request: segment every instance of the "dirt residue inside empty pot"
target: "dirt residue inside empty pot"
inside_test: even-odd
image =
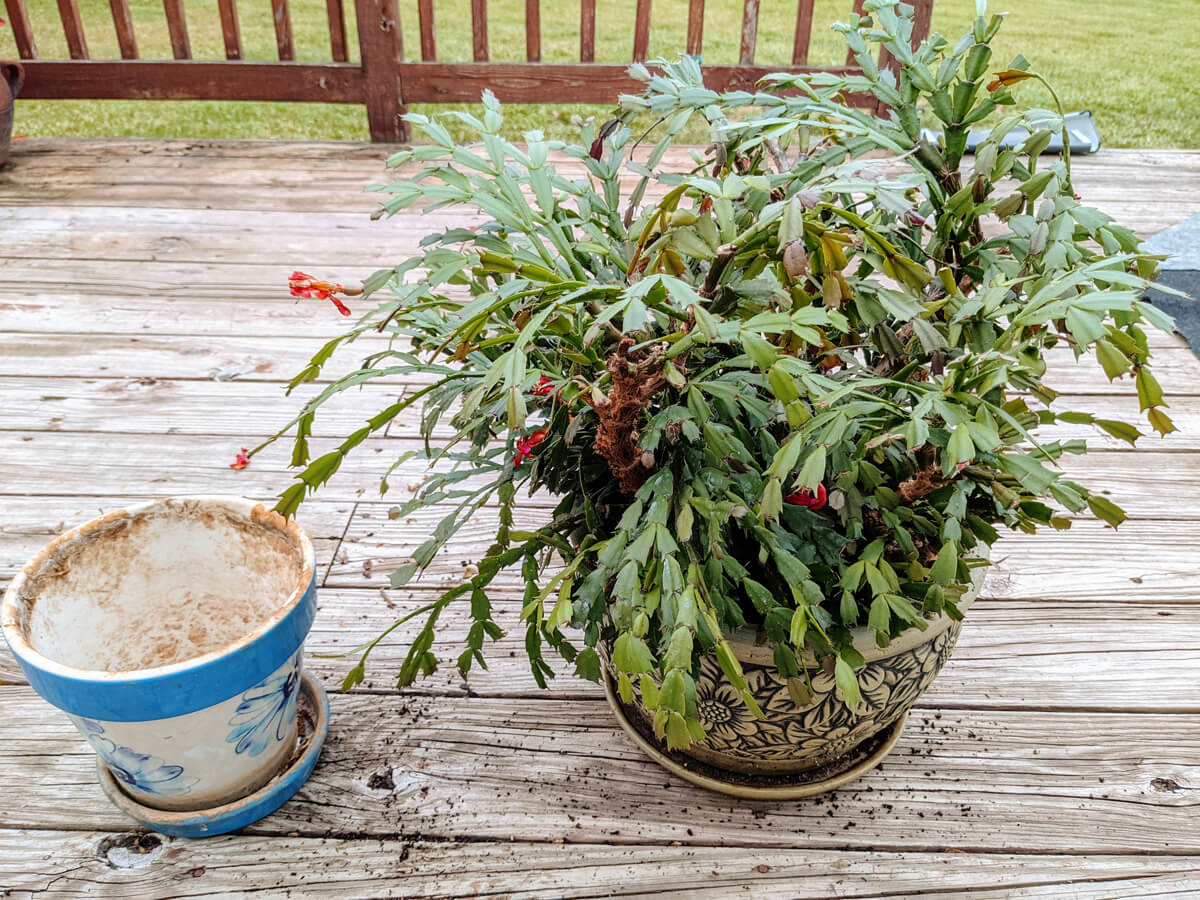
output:
[[[33,648],[51,659],[77,668],[108,671],[131,671],[182,662],[219,649],[239,639],[272,617],[299,587],[304,570],[303,552],[295,538],[270,526],[267,516],[245,517],[222,505],[199,501],[170,501],[134,515],[117,515],[97,529],[69,543],[39,568],[21,593],[27,599],[26,636]]]

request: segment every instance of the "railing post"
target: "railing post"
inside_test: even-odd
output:
[[[408,143],[411,139],[410,127],[401,117],[406,111],[402,93],[402,75],[403,51],[397,0],[355,0],[357,23],[365,86],[365,101],[372,141]]]

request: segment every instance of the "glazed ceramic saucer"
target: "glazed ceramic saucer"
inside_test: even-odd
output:
[[[286,768],[259,790],[238,800],[208,809],[184,811],[164,811],[144,805],[127,794],[102,761],[98,759],[99,781],[106,795],[117,808],[144,826],[159,833],[181,837],[204,837],[228,833],[260,820],[278,809],[299,790],[314,769],[328,731],[329,703],[322,685],[306,672],[302,678],[297,702],[298,734],[296,748]]]
[[[828,792],[856,780],[876,767],[891,750],[901,736],[907,717],[907,712],[882,732],[869,740],[846,758],[842,768],[836,763],[821,767],[816,771],[756,776],[727,772],[694,759],[676,751],[668,751],[650,734],[646,734],[629,718],[615,690],[610,677],[603,678],[609,703],[623,729],[640,749],[665,769],[693,784],[709,790],[746,799],[767,800],[782,800],[809,797]]]

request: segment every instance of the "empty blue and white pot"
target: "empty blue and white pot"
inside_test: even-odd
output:
[[[153,809],[179,811],[212,809],[253,794],[289,766],[297,748],[297,699],[301,683],[302,648],[316,611],[313,545],[295,523],[252,501],[238,498],[199,497],[159,500],[112,513],[60,535],[23,568],[5,593],[2,611],[3,633],[32,687],[47,701],[66,712],[125,792],[138,803]]]

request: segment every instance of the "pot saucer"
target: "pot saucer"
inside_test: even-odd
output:
[[[603,681],[607,698],[622,728],[642,751],[665,769],[693,784],[709,790],[741,798],[759,800],[780,800],[804,798],[828,792],[856,780],[877,766],[896,744],[905,726],[907,713],[848,756],[845,767],[830,772],[830,766],[821,767],[819,776],[809,772],[756,776],[727,772],[689,757],[677,751],[666,750],[650,735],[645,734],[628,716],[606,672]]]
[[[301,788],[313,771],[328,731],[329,704],[321,683],[305,672],[301,680],[297,706],[299,730],[296,748],[289,766],[261,788],[247,796],[229,803],[207,809],[182,811],[165,811],[146,806],[128,795],[100,759],[97,764],[100,785],[112,803],[121,811],[149,829],[159,833],[181,837],[206,837],[231,832],[262,819],[279,808]]]

